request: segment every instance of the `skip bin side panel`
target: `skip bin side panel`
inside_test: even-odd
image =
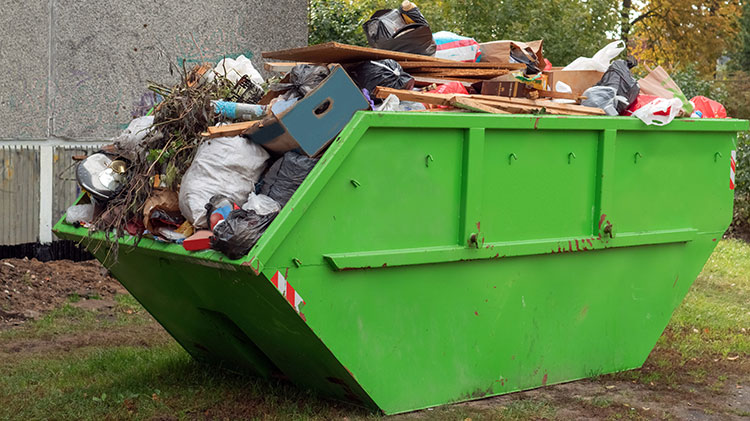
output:
[[[603,131],[578,129],[573,136],[554,126],[524,136],[512,127],[449,127],[441,133],[410,125],[408,119],[399,126],[391,116],[359,121],[373,126],[357,139],[345,139],[352,149],[313,197],[297,196],[296,204],[304,203],[304,212],[267,263],[271,266],[286,266],[295,258],[300,267],[290,268],[297,290],[305,296],[307,323],[382,409],[390,413],[528,388],[640,366],[716,243],[711,240],[722,232],[713,218],[694,217],[716,210],[699,202],[690,217],[659,230],[657,225],[631,224],[611,238],[601,237],[604,211],[619,215],[616,194],[619,135],[612,120],[604,118]],[[534,150],[519,139],[545,146],[556,153],[537,153],[538,174],[526,166],[517,169],[527,177],[513,178],[502,171],[511,167]],[[528,200],[502,202],[503,189],[475,188],[475,181],[504,183]],[[416,182],[427,192],[442,184],[451,195],[436,201],[418,192]],[[349,254],[338,260],[370,262],[356,267],[333,266],[323,256]],[[474,225],[486,243],[471,246],[464,241]],[[688,178],[677,178],[669,188],[694,193]],[[696,134],[721,149],[727,147],[714,132]],[[524,249],[510,257],[489,254],[496,245],[502,250]],[[369,189],[372,170],[388,182]],[[396,231],[390,228],[394,202],[400,204]],[[392,151],[385,135],[400,139],[398,154]],[[669,159],[667,149],[650,153],[652,160]],[[555,201],[533,200],[536,187]],[[557,222],[542,230],[533,223],[544,224],[544,215]],[[542,249],[563,239],[568,247]],[[559,180],[562,171],[569,171],[570,185]],[[450,222],[430,224],[449,214]],[[558,208],[569,218],[555,219]],[[720,185],[711,173],[707,184]],[[674,281],[680,276],[686,281],[677,288]],[[659,189],[649,189],[650,196],[663,194]],[[731,201],[731,194],[718,197],[723,202]],[[515,230],[507,224],[516,224],[528,228]],[[583,204],[565,202],[566,195]],[[399,268],[388,265],[397,256]],[[387,202],[382,213],[374,206]],[[420,256],[438,256],[434,261]]]

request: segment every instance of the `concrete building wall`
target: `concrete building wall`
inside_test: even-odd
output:
[[[37,194],[39,208],[33,210],[38,224],[38,239],[44,243],[52,240],[49,228],[58,216],[60,203],[53,196],[75,194],[56,190],[60,186],[70,189],[76,187],[69,182],[61,183],[54,169],[67,167],[61,160],[69,156],[58,151],[71,148],[90,149],[118,134],[132,118],[153,106],[153,96],[145,89],[148,81],[171,83],[177,78],[169,73],[169,64],[186,62],[187,66],[202,61],[216,62],[224,57],[236,57],[242,54],[252,59],[258,69],[262,70],[261,51],[304,46],[307,41],[307,0],[252,1],[134,0],[123,2],[92,0],[73,1],[51,0],[30,1],[0,0],[0,146],[6,149],[18,147],[32,148],[18,156],[30,155],[28,159],[0,160],[0,189],[2,202],[27,203],[20,195]],[[0,232],[15,229],[9,221],[18,211],[0,203]],[[35,168],[34,178],[17,179],[29,169],[19,172],[14,170],[19,162]],[[5,233],[2,244],[12,244],[14,236]],[[19,242],[28,242],[28,227],[19,237]]]

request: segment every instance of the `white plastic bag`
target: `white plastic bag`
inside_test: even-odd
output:
[[[82,204],[80,205],[74,205],[68,208],[66,212],[65,220],[67,224],[84,223],[89,223],[93,220],[94,212],[94,204]]]
[[[575,60],[567,66],[563,68],[563,71],[572,70],[594,70],[602,72],[606,72],[610,65],[611,61],[621,53],[625,48],[624,41],[618,40],[609,44],[597,52],[592,58],[580,57]]]
[[[667,124],[673,120],[679,113],[683,105],[682,101],[678,98],[673,98],[669,99],[663,98],[656,98],[656,99],[641,107],[634,111],[632,115],[638,118],[648,125],[653,125],[662,126]]]
[[[118,148],[128,150],[139,151],[143,149],[143,148],[140,144],[151,131],[154,120],[154,115],[135,118],[131,121],[126,129],[122,131],[118,137],[114,139],[114,143]]]
[[[224,76],[233,83],[237,83],[242,76],[246,75],[254,82],[259,85],[265,83],[259,72],[255,69],[250,59],[246,58],[243,54],[236,58],[238,59],[227,58],[220,60],[212,72],[207,73],[208,81],[213,80],[215,73]]]
[[[212,196],[219,194],[228,197],[235,203],[244,203],[250,192],[255,190],[255,185],[262,173],[269,155],[263,148],[242,137],[238,136],[212,139],[204,141],[199,147],[193,162],[182,178],[179,195],[179,204],[180,210],[184,217],[198,229],[208,227],[205,206]]]
[[[281,205],[270,197],[262,194],[256,196],[255,192],[251,192],[249,195],[246,203],[242,205],[242,209],[249,211],[253,211],[259,215],[265,215],[281,211]]]
[[[564,93],[568,93],[572,94],[572,88],[564,82],[559,81],[555,83],[554,91],[557,92]],[[566,104],[575,104],[577,101],[570,99],[553,99],[553,102],[561,103]]]

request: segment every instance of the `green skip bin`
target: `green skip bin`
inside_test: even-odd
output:
[[[195,359],[243,368],[258,376],[283,378],[327,396],[374,408],[390,414],[486,397],[640,367],[728,226],[732,217],[734,164],[737,131],[749,129],[747,120],[677,120],[664,127],[647,126],[635,118],[431,113],[390,113],[358,112],[246,257],[233,261],[215,251],[187,252],[179,245],[143,240],[135,247],[132,238],[122,238],[118,262],[110,267],[112,273]],[[58,222],[54,230],[61,239],[83,240],[88,231]],[[101,261],[106,253],[101,232],[84,241]]]

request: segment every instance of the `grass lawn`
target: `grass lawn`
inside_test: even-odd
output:
[[[27,326],[0,330],[0,419],[279,419],[375,419],[383,416],[344,404],[327,401],[283,383],[261,381],[194,362],[129,295],[117,295],[115,308],[100,312],[75,307],[74,298],[60,308]],[[699,414],[704,419],[750,419],[750,402],[743,394],[746,386],[750,396],[750,282],[750,245],[736,240],[725,240],[720,243],[682,305],[678,309],[643,368],[593,379],[398,416],[389,419],[421,419],[478,420],[574,419],[586,416],[595,419],[681,419]]]

